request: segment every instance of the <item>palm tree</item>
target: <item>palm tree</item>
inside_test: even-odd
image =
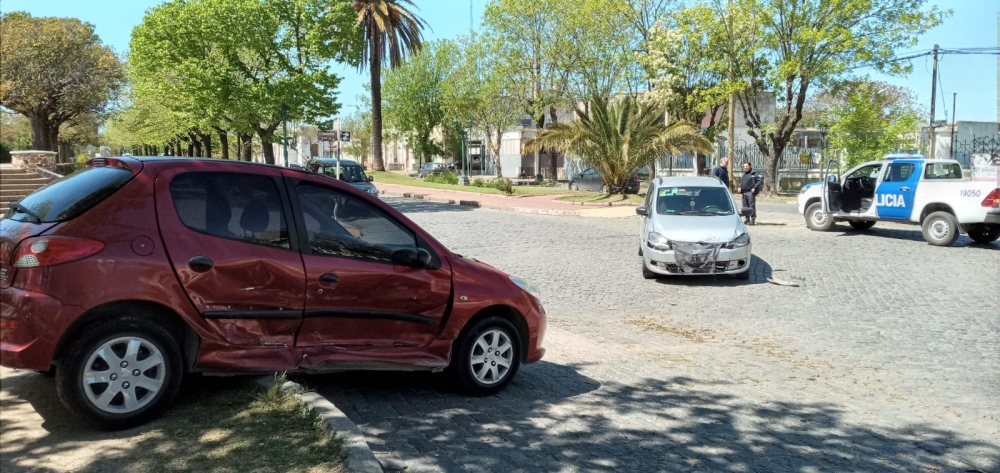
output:
[[[628,96],[612,101],[605,97],[595,96],[589,100],[588,112],[577,107],[577,120],[567,123],[558,123],[540,133],[531,146],[555,149],[559,152],[578,155],[587,166],[594,168],[601,175],[609,194],[623,193],[630,178],[637,168],[650,163],[663,154],[677,154],[683,152],[697,152],[708,153],[712,151],[712,145],[700,132],[698,128],[687,122],[677,122],[669,126],[664,125],[665,109],[661,106],[644,103],[633,96]]]
[[[369,67],[371,77],[372,111],[372,152],[376,170],[384,172],[385,166],[382,155],[382,124],[381,71],[383,65],[388,59],[389,67],[395,69],[401,65],[405,55],[417,52],[422,48],[421,28],[427,25],[406,8],[417,9],[411,0],[354,0],[352,5],[358,16],[358,24],[364,28],[365,43],[360,68]]]

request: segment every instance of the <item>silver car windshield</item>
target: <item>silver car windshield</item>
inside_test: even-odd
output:
[[[665,187],[657,189],[656,206],[656,213],[663,215],[702,215],[706,216],[723,215],[729,215],[733,213],[732,199],[724,188],[718,187]]]

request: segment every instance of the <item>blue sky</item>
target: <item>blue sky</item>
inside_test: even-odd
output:
[[[957,119],[972,121],[997,121],[997,56],[947,55],[939,59],[940,77],[937,95],[937,119],[944,119],[946,109],[949,121],[953,118],[952,93],[957,93]],[[24,10],[35,16],[53,16],[76,17],[93,24],[103,41],[120,53],[127,50],[132,28],[140,22],[146,9],[161,4],[161,0],[0,0],[0,11]],[[936,2],[940,7],[953,9],[955,14],[942,25],[926,34],[912,52],[930,49],[936,42],[943,48],[994,47],[998,45],[997,25],[1000,0],[943,0]],[[416,0],[420,16],[426,20],[430,28],[424,39],[454,38],[470,30],[470,4],[472,9],[472,20],[477,28],[487,0]],[[873,77],[909,88],[914,91],[925,108],[929,108],[931,83],[931,58],[913,59],[913,71],[908,77]],[[367,73],[359,73],[353,69],[344,68],[337,71],[344,77],[340,99],[346,114],[353,110],[367,80]]]

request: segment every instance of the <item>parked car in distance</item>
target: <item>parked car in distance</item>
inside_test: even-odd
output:
[[[605,184],[599,173],[594,168],[587,168],[579,174],[572,176],[569,183],[569,189],[577,191],[582,190],[600,192],[605,192]],[[629,194],[638,194],[640,190],[640,186],[641,180],[637,174],[633,174],[628,183],[625,192]]]
[[[737,207],[731,195],[718,179],[713,177],[657,177],[651,182],[643,204],[635,210],[639,217],[639,233],[638,238],[639,254],[642,258],[642,274],[645,279],[653,279],[661,276],[712,274],[728,274],[740,279],[750,279],[751,241],[747,228],[736,211]]]
[[[83,169],[37,190],[13,205],[0,221],[0,364],[13,368],[53,372],[59,397],[70,410],[105,428],[126,428],[152,419],[167,407],[187,373],[229,374],[285,371],[315,373],[349,370],[444,370],[469,395],[489,395],[506,387],[522,365],[542,359],[546,317],[535,286],[478,261],[453,253],[397,210],[348,184],[311,172],[246,162],[187,158],[119,158],[90,159]]]
[[[372,184],[373,178],[366,175],[363,167],[355,161],[343,159],[339,159],[339,176],[338,173],[338,159],[326,158],[321,158],[313,160],[313,165],[315,172],[337,179],[374,196],[378,198],[378,189]]]
[[[417,177],[422,179],[432,174],[436,175],[445,172],[447,169],[445,165],[440,163],[424,163],[418,170]]]

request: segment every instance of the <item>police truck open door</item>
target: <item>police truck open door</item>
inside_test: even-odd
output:
[[[823,210],[827,215],[831,215],[839,211],[842,203],[842,195],[840,165],[836,160],[829,160],[822,171],[822,192],[821,197]]]

